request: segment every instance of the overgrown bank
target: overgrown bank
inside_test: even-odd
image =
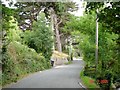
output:
[[[47,69],[51,67],[50,62],[50,57],[52,53],[52,43],[49,42],[51,42],[52,42],[51,33],[49,27],[46,27],[46,24],[42,21],[44,21],[44,16],[42,13],[42,20],[41,18],[38,20],[40,25],[39,27],[37,23],[34,23],[33,30],[34,31],[30,31],[24,32],[21,30],[19,30],[17,23],[14,18],[10,16],[9,18],[11,18],[10,21],[6,22],[7,26],[6,34],[3,38],[3,43],[4,41],[2,48],[2,84],[3,86],[10,83],[15,82],[22,77],[31,73]],[[46,43],[47,45],[47,46],[45,45]],[[47,44],[49,43],[49,45]]]
[[[83,69],[80,73],[80,78],[85,86],[87,86],[85,87],[90,89],[88,90],[98,89],[99,87],[95,82],[95,80],[94,79],[87,76],[84,76],[84,71]]]
[[[4,62],[3,67],[3,73],[2,80],[3,78],[2,82],[3,80],[2,84],[4,85],[12,82],[16,82],[19,78],[27,74],[28,74],[39,71],[50,68],[50,63],[45,60],[44,56],[41,55],[37,53],[36,52],[34,49],[31,49],[26,46],[21,44],[21,43],[15,41],[13,42],[12,42],[8,45],[7,50],[6,54],[5,52],[5,58],[7,59],[4,59],[3,64]]]

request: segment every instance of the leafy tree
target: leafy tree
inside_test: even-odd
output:
[[[115,44],[117,45],[114,47],[115,48],[111,50],[111,49],[107,47],[108,45],[108,44],[104,46],[104,47],[106,46],[106,51],[105,51],[106,53],[108,48],[110,51],[110,52],[115,51],[111,54],[114,55],[113,62],[110,63],[116,63],[116,65],[114,69],[114,71],[116,75],[115,75],[116,77],[114,77],[114,82],[115,80],[115,78],[118,78],[120,73],[120,71],[117,69],[120,68],[120,56],[119,58],[120,54],[119,52],[120,50],[120,29],[119,31],[120,25],[119,26],[120,21],[119,18],[120,20],[120,10],[119,5],[120,7],[120,1],[118,2],[111,2],[101,3],[95,2],[97,3],[93,2],[87,3],[86,11],[88,12],[95,11],[96,11],[97,8],[99,11],[98,15],[99,21],[102,25],[102,26],[106,28],[107,29],[103,29],[103,32],[108,32],[110,33],[105,36],[108,36],[110,34],[112,36],[114,36],[114,34],[117,34],[118,38],[117,39],[113,39],[113,41],[111,42],[111,39],[109,42],[110,45],[110,42]],[[112,43],[113,46],[109,46],[112,48],[113,48],[114,45]],[[110,57],[106,57],[109,59],[110,59]],[[112,38],[114,37],[110,37],[108,38]],[[107,64],[106,62],[105,64]]]
[[[27,74],[35,72],[46,69],[50,68],[50,64],[45,58],[42,54],[38,54],[35,50],[30,48],[26,45],[23,45],[22,42],[22,37],[24,36],[22,36],[24,32],[21,31],[23,30],[19,30],[19,28],[17,24],[16,20],[13,16],[9,16],[10,20],[7,23],[8,26],[10,26],[5,29],[7,29],[6,32],[6,36],[4,36],[5,42],[3,43],[2,50],[3,48],[2,55],[2,85],[4,85],[8,84],[12,82],[15,82],[23,76]],[[36,37],[33,38],[33,39],[36,38],[35,40],[39,40],[39,35],[40,33],[42,37],[43,35],[43,34],[42,33],[38,31],[36,33]],[[44,26],[42,27],[43,31],[42,32],[46,32],[46,31],[48,32],[49,30],[46,30],[49,28]],[[47,36],[51,34],[50,32],[45,34],[44,35],[48,35]],[[48,38],[45,38],[43,37],[44,41]],[[36,42],[34,43],[38,43],[35,45],[41,44]],[[42,45],[43,50],[45,50],[43,46]],[[34,30],[36,31],[36,27]],[[40,21],[43,23],[45,22]],[[50,41],[49,44],[47,45],[50,45]],[[27,33],[26,37],[28,35]],[[47,48],[50,50],[49,48],[51,47]],[[46,24],[41,24],[44,25]],[[42,19],[44,19],[43,17]],[[33,35],[35,36],[35,34]],[[47,40],[45,41],[47,42]],[[43,16],[44,18],[44,15]],[[50,40],[50,37],[49,38]]]
[[[99,18],[99,22],[101,22],[104,27],[108,28],[107,31],[108,32],[112,33],[112,32],[119,35],[119,38],[116,40],[118,45],[118,50],[120,50],[120,45],[119,47],[120,43],[120,29],[119,31],[120,25],[119,26],[120,21],[119,18],[120,20],[120,10],[119,5],[120,7],[120,1],[118,2],[110,2],[102,3],[104,2],[99,3],[97,2],[93,2],[87,3],[86,10],[86,12],[96,11],[96,9],[99,9],[98,18]],[[117,58],[120,59],[119,56],[119,52]]]
[[[102,23],[99,23],[99,46],[98,51],[99,49],[99,54],[98,54],[99,56],[98,61],[99,59],[98,69],[98,73],[100,73],[96,75],[96,77],[100,77],[104,79],[108,79],[107,74],[111,74],[113,78],[114,76],[115,78],[115,75],[119,72],[118,68],[119,64],[116,62],[120,62],[119,61],[117,58],[117,50],[116,50],[118,45],[117,44],[118,35],[114,33],[111,33],[107,32],[109,28],[103,27]],[[73,16],[72,22],[68,22],[66,27],[69,31],[72,27],[73,32],[74,31],[73,35],[75,36],[76,34],[79,38],[79,45],[80,51],[81,49],[84,57],[85,62],[86,61],[88,65],[95,65],[95,25],[96,27],[95,22],[95,14],[93,11],[92,14],[87,14],[82,17],[78,18],[75,19]]]
[[[56,47],[56,49],[61,52],[62,51],[61,38],[60,36],[61,32],[60,27],[64,26],[65,22],[69,19],[65,17],[68,17],[69,15],[68,11],[73,11],[77,9],[76,4],[72,2],[65,2],[67,3],[61,2],[43,2],[45,3],[39,2],[26,2],[28,3],[24,2],[26,3],[16,3],[16,5],[18,8],[18,10],[20,17],[18,17],[20,28],[24,30],[29,29],[29,30],[32,29],[32,26],[35,19],[37,22],[37,17],[40,11],[43,10],[45,14],[45,15],[50,22],[50,19],[52,24],[53,22],[52,26],[53,24],[52,28],[53,26],[52,31],[53,29],[55,36],[55,40],[57,40],[53,43],[57,44],[53,47],[57,46]],[[25,21],[27,20],[28,22]],[[53,13],[50,13],[51,12]]]
[[[105,2],[107,3],[101,2],[102,3],[96,2],[89,2],[91,3],[87,3],[86,10],[86,12],[96,11],[96,9],[99,9],[98,17],[100,22],[105,26],[110,29],[107,31],[109,32],[113,32],[117,34],[119,34],[119,29],[118,29],[120,26],[119,25],[120,11],[119,13],[120,9],[119,7],[120,3],[120,2]]]
[[[50,59],[52,52],[52,45],[53,47],[52,43],[53,41],[52,37],[52,33],[48,24],[47,25],[45,19],[45,15],[44,13],[40,13],[40,17],[39,15],[37,22],[34,22],[33,29],[32,31],[25,31],[23,38],[24,37],[23,41],[26,43],[24,44],[26,44],[31,48],[35,49],[37,53],[42,53],[44,57],[48,60],[50,60]]]
[[[21,17],[17,17],[18,19],[19,24],[20,28],[24,30],[24,29],[28,29],[28,30],[32,29],[32,26],[35,19],[37,22],[37,16],[38,16],[40,11],[43,10],[45,14],[46,17],[49,18],[50,14],[49,12],[52,7],[53,9],[58,16],[60,16],[66,13],[63,12],[72,11],[76,10],[76,8],[75,3],[69,2],[65,3],[59,2],[18,2],[14,5],[17,7],[18,13],[18,15]],[[29,22],[29,23],[24,21],[28,20]]]
[[[2,49],[2,53],[6,52],[6,45],[8,45],[8,43],[6,39],[7,33],[9,30],[9,28],[13,28],[15,27],[11,27],[9,24],[11,23],[9,21],[12,19],[11,16],[14,16],[14,11],[15,13],[14,9],[13,9],[6,7],[7,6],[2,3],[2,7],[1,5],[2,9],[2,25],[1,23],[2,27],[1,33],[2,35],[1,34],[2,38],[2,44],[3,42]]]

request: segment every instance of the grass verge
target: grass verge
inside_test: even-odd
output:
[[[80,79],[82,80],[83,84],[84,86],[85,84],[85,87],[89,90],[95,90],[96,88],[96,90],[100,87],[95,83],[95,80],[94,79],[87,76],[84,76],[83,71],[84,73],[83,69],[80,73]]]

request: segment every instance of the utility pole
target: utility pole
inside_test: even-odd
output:
[[[98,65],[98,8],[96,11],[96,48],[95,55],[96,65],[96,69]]]

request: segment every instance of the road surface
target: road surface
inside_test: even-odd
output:
[[[81,69],[82,71],[84,64],[85,63],[81,60],[76,60],[78,59],[74,60],[73,59],[73,63],[68,65],[63,65],[54,67],[51,69],[43,71],[38,72],[30,75],[26,77],[21,80],[18,81],[18,82],[11,85],[7,86],[7,88],[82,88],[80,84],[81,82],[79,77]]]

